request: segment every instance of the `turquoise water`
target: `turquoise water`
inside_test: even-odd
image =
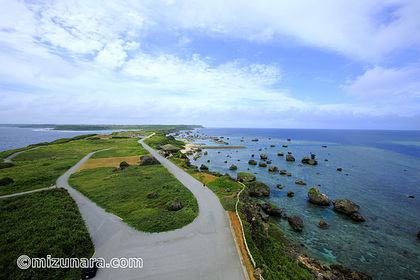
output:
[[[271,189],[270,201],[281,207],[288,215],[297,214],[304,220],[304,230],[300,233],[295,233],[284,219],[275,220],[279,227],[302,243],[310,254],[328,263],[340,263],[370,275],[375,279],[420,279],[420,241],[417,236],[420,226],[420,132],[394,131],[323,130],[239,129],[201,129],[198,133],[224,138],[231,145],[243,145],[248,149],[208,150],[208,154],[191,163],[197,165],[206,164],[211,170],[229,174],[235,178],[238,171],[256,174],[257,179],[269,185]],[[331,207],[322,207],[308,203],[307,191],[315,185],[333,200],[347,198],[357,203],[360,207],[359,213],[367,220],[363,223],[357,223],[345,216],[334,212]],[[258,161],[260,153],[266,153],[274,165],[291,173],[291,177],[269,172],[267,168],[247,165],[252,153]],[[310,153],[316,154],[317,166],[299,165],[303,156],[310,157]],[[286,162],[284,157],[277,156],[277,151],[290,152],[296,158],[296,162]],[[323,219],[329,224],[327,229],[318,228],[318,222]],[[302,180],[306,182],[306,186],[295,185],[295,180]],[[292,199],[285,195],[290,189],[296,194]],[[239,169],[231,172],[228,168],[234,163]],[[277,183],[284,186],[282,190],[276,188]],[[258,137],[258,142],[250,141]],[[338,167],[342,168],[341,172],[336,171]],[[286,138],[293,138],[290,142]],[[288,145],[287,149],[281,146]]]

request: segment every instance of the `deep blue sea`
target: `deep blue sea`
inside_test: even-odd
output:
[[[420,131],[324,130],[294,129],[253,129],[207,128],[194,131],[196,134],[221,137],[231,145],[244,145],[247,149],[232,149],[208,150],[208,155],[204,155],[196,161],[191,158],[191,163],[199,166],[204,163],[213,171],[227,173],[236,178],[237,172],[247,172],[255,174],[258,180],[270,185],[271,191],[269,201],[279,206],[289,215],[296,214],[304,220],[304,231],[299,233],[293,231],[284,219],[274,220],[287,234],[302,244],[309,254],[328,263],[340,263],[370,275],[375,279],[420,279],[420,240],[416,237],[420,227]],[[348,198],[360,206],[359,212],[367,221],[358,223],[343,215],[336,213],[332,208],[313,205],[308,202],[307,193],[311,187],[317,187],[333,200]],[[258,161],[260,153],[266,153],[274,165],[291,173],[291,177],[268,171],[268,169],[247,164],[253,153]],[[314,166],[305,165],[299,166],[301,159],[306,156],[310,157],[310,153],[316,154],[318,165]],[[286,162],[285,157],[277,156],[277,151],[290,152],[296,158],[296,162]],[[325,220],[329,226],[326,230],[318,227],[319,220]],[[295,185],[296,180],[306,181],[306,186]],[[295,195],[292,199],[285,194],[291,189]],[[235,171],[228,170],[232,163],[239,168]],[[195,140],[198,142],[216,145],[208,140]],[[281,190],[276,187],[277,183],[285,186]],[[258,137],[258,142],[250,141]],[[289,145],[285,149],[282,145]],[[340,167],[342,171],[336,171]]]

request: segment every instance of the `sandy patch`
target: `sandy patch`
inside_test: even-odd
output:
[[[101,167],[112,167],[119,168],[119,166],[122,161],[126,161],[128,164],[133,165],[138,165],[140,161],[139,156],[131,156],[129,157],[123,157],[105,158],[93,159],[91,158],[86,161],[76,172],[78,172],[85,169],[89,169]]]

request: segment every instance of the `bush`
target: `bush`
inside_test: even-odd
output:
[[[130,166],[129,165],[126,161],[124,161],[120,163],[120,169],[122,170]]]
[[[2,169],[12,167],[14,166],[14,164],[9,162],[1,162],[0,165],[0,169]]]
[[[11,178],[9,177],[5,177],[1,179],[0,180],[0,186],[4,186],[12,183],[15,181]]]

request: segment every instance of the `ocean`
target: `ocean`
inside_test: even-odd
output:
[[[114,130],[92,131],[68,131],[54,130],[51,128],[24,128],[4,126],[5,127],[0,126],[0,151],[4,151],[29,146],[27,145],[34,144],[44,142],[50,142],[58,139],[75,137],[75,136],[87,134],[110,134],[115,131],[122,131],[120,130]]]
[[[233,146],[243,145],[247,149],[207,149],[208,153],[195,161],[190,157],[191,163],[198,166],[205,163],[212,172],[228,173],[236,179],[237,172],[248,172],[256,175],[257,179],[269,185],[271,190],[270,198],[260,200],[274,203],[289,215],[299,215],[304,221],[304,232],[293,232],[286,220],[278,219],[273,221],[291,237],[302,244],[310,256],[315,257],[327,263],[339,263],[372,276],[375,279],[420,279],[420,240],[416,237],[420,229],[420,131],[324,130],[296,129],[256,129],[206,128],[197,130],[195,134],[219,137]],[[359,214],[366,218],[365,222],[355,222],[346,216],[336,213],[332,208],[314,205],[308,202],[307,193],[311,187],[317,187],[332,200],[348,198],[360,206]],[[247,164],[251,158],[259,161],[261,152],[267,154],[273,165],[292,173],[291,177],[268,171],[269,169]],[[313,166],[303,164],[299,166],[303,157],[310,157],[311,153],[315,154],[319,165]],[[277,156],[278,151],[291,153],[296,158],[296,162],[287,162],[284,156]],[[322,230],[317,224],[324,219],[329,226]],[[214,145],[212,141],[198,139],[194,141]],[[306,186],[296,185],[295,180],[307,182]],[[295,193],[294,198],[287,197],[286,193],[291,190]],[[234,171],[228,169],[233,164],[239,168]],[[283,185],[283,189],[277,189],[277,184]],[[260,141],[254,142],[255,137]],[[336,168],[342,168],[341,172]]]
[[[271,192],[270,198],[262,200],[271,202],[279,206],[287,215],[299,215],[304,221],[304,232],[293,232],[285,219],[272,220],[292,238],[303,245],[308,254],[327,263],[340,263],[370,275],[375,279],[420,279],[420,240],[416,237],[420,227],[420,131],[321,130],[297,129],[258,129],[206,128],[193,131],[197,134],[221,137],[231,145],[248,147],[244,149],[211,149],[196,161],[191,159],[192,164],[199,166],[205,163],[211,170],[236,177],[237,172],[248,172],[256,175],[258,180],[270,186]],[[31,144],[92,133],[110,134],[114,131],[56,131],[49,129],[39,129],[8,127],[0,127],[0,151],[24,147]],[[360,206],[359,213],[367,220],[362,223],[355,222],[343,215],[337,213],[330,207],[322,207],[308,203],[307,192],[312,187],[317,187],[331,199],[349,198]],[[258,162],[260,153],[266,153],[274,166],[293,174],[289,177],[272,172],[264,168],[247,164],[253,153]],[[310,157],[310,153],[316,154],[317,166],[299,165],[304,156]],[[296,158],[296,162],[286,162],[285,157],[277,156],[277,151],[290,152]],[[319,220],[325,220],[329,226],[325,229],[318,228]],[[295,185],[296,180],[306,181],[306,186]],[[285,195],[290,189],[295,193],[293,199]],[[239,168],[235,171],[228,170],[232,163]],[[195,140],[198,142],[216,145],[208,140]],[[285,186],[281,190],[276,187],[277,183]],[[258,142],[251,141],[258,137]],[[343,168],[340,173],[336,168]]]

